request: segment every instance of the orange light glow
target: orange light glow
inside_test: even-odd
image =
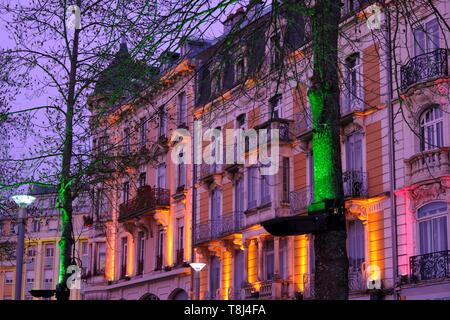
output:
[[[106,253],[105,276],[107,280],[112,281],[115,279],[115,258],[116,258],[114,245],[116,240],[115,237],[115,232],[111,232],[113,228],[109,223],[107,226],[107,240]]]
[[[128,276],[132,276],[133,274],[135,259],[135,245],[133,237],[130,235],[128,235],[128,248],[127,267],[127,274]]]

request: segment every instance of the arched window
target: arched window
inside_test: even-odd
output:
[[[440,106],[434,106],[431,107],[424,111],[420,118],[421,136],[421,151],[431,150],[442,146],[443,144],[444,131],[443,128],[443,112]]]
[[[424,206],[418,210],[417,217],[419,228],[420,254],[425,254],[435,252],[443,251],[448,249],[448,226],[447,215],[448,217],[447,204],[444,202],[433,202]]]

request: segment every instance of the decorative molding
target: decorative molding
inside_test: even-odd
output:
[[[434,200],[445,200],[446,189],[441,183],[435,182],[436,183],[426,185],[422,185],[410,191],[411,198],[413,199],[415,208],[419,207],[425,203]]]

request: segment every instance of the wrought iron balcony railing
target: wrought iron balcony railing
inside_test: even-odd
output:
[[[314,198],[313,193],[313,188],[309,186],[308,186],[295,191],[290,192],[290,200],[291,214],[298,214],[306,211],[309,205],[313,202]]]
[[[209,220],[205,222],[196,225],[195,236],[195,244],[197,244],[228,235],[239,231],[243,229],[244,225],[244,216],[243,212],[237,212],[231,215],[222,216],[219,220]]]
[[[343,173],[343,189],[345,198],[354,197],[368,197],[368,188],[367,173],[360,171],[347,171]]]
[[[410,278],[411,282],[416,282],[432,280],[439,279],[450,278],[450,250],[442,251],[419,255],[410,257]]]
[[[448,49],[436,49],[436,50],[419,55],[409,60],[406,64],[401,67],[401,90],[407,90],[410,86],[440,77],[449,75],[448,70]]]
[[[138,188],[136,197],[126,203],[121,204],[119,210],[119,221],[123,221],[133,217],[139,216],[140,214],[160,208],[164,208],[170,206],[170,195],[169,190],[161,188],[153,188],[149,186],[144,186],[139,188]]]

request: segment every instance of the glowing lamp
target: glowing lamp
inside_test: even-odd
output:
[[[190,263],[191,268],[195,271],[198,272],[199,272],[207,265],[204,263]]]
[[[25,208],[34,202],[36,199],[35,197],[28,195],[15,195],[11,197],[12,199],[19,207],[24,208]]]

